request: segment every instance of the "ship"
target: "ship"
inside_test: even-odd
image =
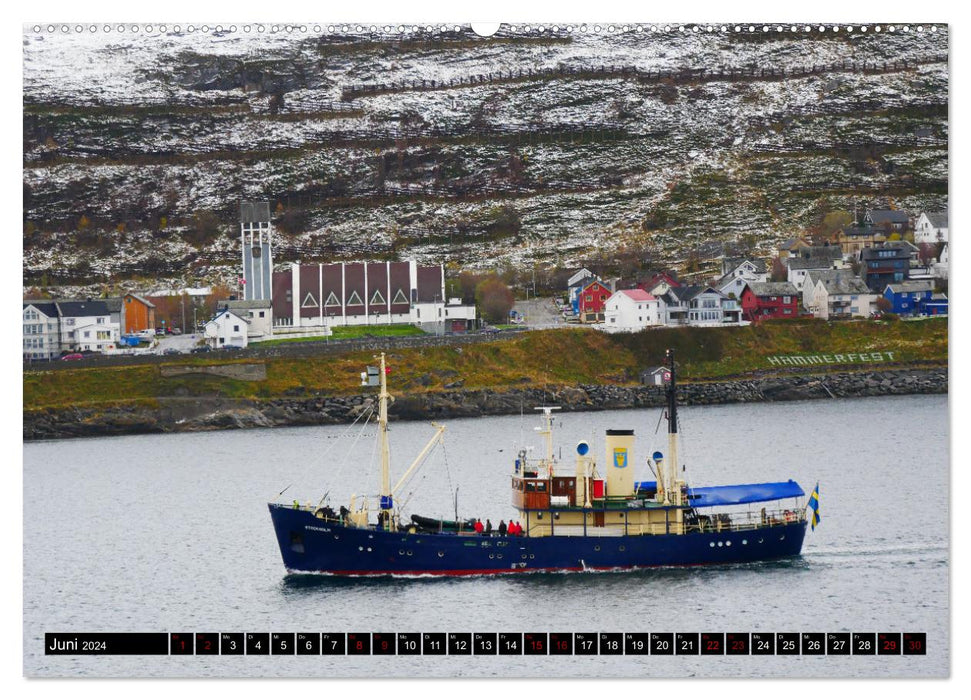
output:
[[[545,454],[535,457],[524,447],[509,464],[512,505],[518,513],[516,534],[476,531],[474,518],[443,520],[401,513],[395,500],[402,485],[442,437],[446,427],[433,423],[435,434],[395,485],[391,485],[388,437],[388,371],[384,354],[362,377],[362,384],[378,387],[378,438],[380,445],[381,492],[376,497],[352,498],[336,512],[331,506],[276,502],[267,504],[284,564],[289,573],[315,573],[342,576],[466,576],[595,571],[628,571],[655,567],[721,565],[767,561],[800,556],[807,527],[805,492],[795,481],[693,487],[687,483],[678,458],[678,407],[674,351],[668,350],[662,377],[666,391],[667,455],[657,451],[645,460],[654,480],[635,481],[634,429],[606,429],[604,462],[598,464],[586,439],[576,443],[575,465],[563,466],[553,453],[554,406],[539,406],[544,423],[537,433],[545,438]]]

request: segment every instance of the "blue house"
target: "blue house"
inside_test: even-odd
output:
[[[935,294],[929,299],[923,299],[919,301],[920,307],[920,315],[927,316],[948,315],[948,299],[946,295],[942,294]]]
[[[893,313],[900,315],[917,315],[921,313],[921,304],[928,302],[933,298],[933,284],[929,281],[911,281],[894,282],[886,286],[883,296],[891,303]],[[946,298],[945,300],[945,314],[946,312]]]

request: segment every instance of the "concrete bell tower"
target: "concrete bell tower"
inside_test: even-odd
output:
[[[269,202],[242,202],[240,208],[240,224],[241,228],[243,300],[270,300],[272,292],[272,237]]]

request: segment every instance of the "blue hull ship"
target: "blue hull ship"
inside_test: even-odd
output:
[[[512,500],[521,520],[500,532],[478,531],[476,521],[438,521],[413,515],[407,522],[395,507],[395,495],[445,432],[442,426],[394,487],[390,485],[389,460],[386,435],[388,394],[383,354],[379,366],[362,375],[365,384],[380,386],[378,423],[382,460],[382,491],[376,500],[375,519],[369,499],[351,499],[350,508],[300,506],[299,502],[268,504],[284,565],[288,571],[348,576],[460,576],[560,572],[629,570],[665,566],[693,566],[755,562],[799,556],[807,528],[803,489],[793,481],[692,488],[678,476],[684,471],[677,458],[677,415],[674,354],[670,352],[665,378],[668,388],[668,458],[656,451],[647,461],[656,481],[633,481],[633,430],[607,430],[605,460],[598,465],[585,441],[578,442],[575,469],[565,474],[553,456],[552,407],[540,407],[545,416],[546,455],[533,460],[523,448],[511,466]],[[751,504],[774,503],[754,511]]]
[[[806,529],[805,521],[779,524],[770,528],[675,535],[600,537],[596,536],[486,537],[472,533],[427,533],[389,532],[374,528],[347,527],[337,522],[323,522],[308,510],[295,510],[292,506],[271,504],[270,511],[285,566],[289,572],[311,572],[345,576],[420,575],[465,576],[528,573],[627,570],[663,566],[687,566],[744,563],[791,557],[800,553]]]

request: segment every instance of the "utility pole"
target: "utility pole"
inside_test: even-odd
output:
[[[184,334],[186,326],[185,321],[185,296],[184,292],[180,299],[182,320],[182,324],[181,329]]]

